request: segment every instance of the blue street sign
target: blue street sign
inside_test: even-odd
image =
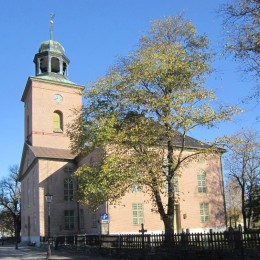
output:
[[[105,213],[101,214],[101,221],[104,222],[108,222],[109,220],[109,214],[108,213]]]

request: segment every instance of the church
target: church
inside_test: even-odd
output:
[[[82,205],[73,199],[77,186],[77,182],[73,174],[79,165],[88,164],[96,156],[94,152],[82,158],[70,152],[70,141],[66,133],[66,126],[74,120],[72,110],[82,107],[82,94],[85,87],[72,82],[68,78],[69,60],[62,45],[53,39],[52,33],[50,39],[41,43],[39,49],[34,58],[35,76],[29,76],[21,99],[24,104],[24,144],[20,166],[21,196],[21,236],[22,242],[35,242],[39,247],[41,239],[50,236],[81,234],[111,234],[138,233],[142,223],[149,233],[161,233],[165,229],[159,214],[152,211],[152,207],[147,194],[137,189],[130,192],[122,199],[122,203],[116,207],[106,203],[95,212],[90,211],[87,205]],[[180,193],[180,200],[176,206],[175,221],[175,231],[180,232],[187,229],[191,232],[198,232],[212,230],[216,231],[225,229],[226,225],[225,203],[222,170],[221,153],[211,155],[206,158],[195,161],[192,166],[188,167],[178,180],[178,189]],[[193,149],[199,148],[199,142],[191,138],[191,144]],[[46,202],[46,198],[52,199]]]

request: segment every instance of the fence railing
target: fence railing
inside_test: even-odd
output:
[[[61,245],[68,245],[77,247],[92,246],[126,249],[146,249],[172,247],[170,248],[195,250],[198,249],[202,250],[204,249],[219,250],[248,248],[260,248],[260,232],[258,231],[243,232],[237,231],[231,232],[221,232],[199,233],[183,233],[167,236],[164,234],[140,234],[136,235],[132,234],[122,235],[86,235],[64,236],[58,236],[53,238],[56,248]]]

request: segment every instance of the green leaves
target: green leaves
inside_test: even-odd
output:
[[[106,75],[90,85],[85,94],[86,104],[79,120],[80,124],[78,135],[70,131],[71,140],[76,144],[75,150],[84,151],[88,144],[88,152],[95,148],[100,147],[104,148],[104,155],[97,166],[82,166],[76,173],[80,182],[79,198],[84,202],[97,206],[106,201],[114,203],[120,199],[130,188],[133,182],[142,185],[143,190],[151,195],[151,199],[156,203],[157,209],[167,224],[166,217],[172,216],[175,199],[174,184],[173,178],[182,172],[199,153],[206,154],[213,151],[208,145],[201,145],[198,153],[193,155],[183,152],[188,148],[186,144],[187,132],[198,126],[214,126],[217,121],[229,120],[236,110],[232,108],[223,108],[216,109],[210,104],[215,98],[214,93],[203,86],[205,78],[211,71],[210,63],[213,56],[207,51],[208,41],[204,35],[197,35],[194,26],[182,16],[168,17],[164,20],[153,22],[149,33],[140,39],[139,47],[128,56],[119,60],[116,66],[112,67]],[[162,202],[161,196],[167,196],[167,207]],[[167,156],[168,163],[165,171],[162,163]],[[76,146],[84,143],[84,148]],[[164,191],[167,185],[168,192]]]

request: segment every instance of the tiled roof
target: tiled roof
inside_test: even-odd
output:
[[[183,147],[192,148],[198,148],[196,149],[204,148],[208,148],[211,146],[207,144],[193,138],[188,136],[185,136],[185,146]],[[174,146],[179,147],[183,146],[182,145],[182,137],[179,133],[179,135],[177,135],[173,138],[173,142]]]
[[[180,133],[177,132],[172,138],[172,141],[173,147],[177,148],[181,148],[182,147],[185,149],[203,149],[212,147],[212,145],[207,144],[191,137],[186,135],[184,136]],[[159,143],[160,145],[167,146],[167,139],[163,137],[161,137]],[[183,143],[184,140],[184,145]]]
[[[70,150],[62,149],[50,148],[44,147],[40,147],[30,146],[30,148],[36,157],[40,158],[44,158],[61,159],[74,159],[76,156],[73,154],[72,154]]]

